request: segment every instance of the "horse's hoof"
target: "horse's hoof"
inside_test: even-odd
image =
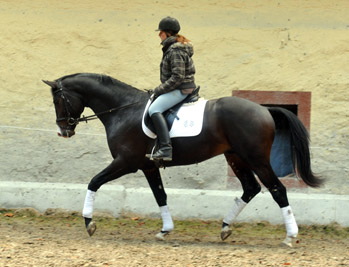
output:
[[[94,234],[97,228],[96,223],[93,221],[92,221],[88,224],[87,228],[86,228],[88,233],[90,237]]]
[[[159,232],[159,233],[155,235],[156,239],[163,241],[165,240],[165,236],[169,235],[170,232],[168,231],[163,231]]]
[[[222,241],[226,240],[232,233],[232,230],[228,227],[230,226],[226,226],[222,228],[221,233],[221,237]]]
[[[288,236],[283,240],[284,241],[280,244],[289,247],[293,247],[292,242],[293,238],[292,237],[288,237]]]

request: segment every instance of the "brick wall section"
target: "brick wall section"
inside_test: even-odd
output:
[[[297,105],[298,109],[298,116],[303,123],[309,132],[310,129],[310,123],[311,101],[311,92],[304,92],[282,91],[262,91],[240,90],[234,90],[232,93],[233,96],[239,97],[250,100],[259,104],[287,105]]]

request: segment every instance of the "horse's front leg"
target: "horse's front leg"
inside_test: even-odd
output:
[[[169,210],[167,204],[167,196],[164,189],[159,169],[154,166],[153,168],[145,170],[143,170],[158,205],[160,209],[163,225],[161,230],[156,236],[156,238],[160,240],[164,240],[166,235],[167,235],[173,230],[174,226],[172,218]]]
[[[92,221],[94,202],[96,195],[97,190],[104,184],[110,181],[118,178],[124,175],[135,171],[130,168],[128,163],[120,158],[116,158],[110,165],[92,179],[89,184],[85,199],[84,206],[82,214],[84,218],[87,231],[90,236],[92,236],[96,230],[96,224]]]

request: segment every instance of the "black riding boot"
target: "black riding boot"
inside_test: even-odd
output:
[[[153,160],[157,160],[172,161],[172,147],[167,124],[165,119],[161,112],[157,113],[154,113],[151,117],[157,136],[159,149],[152,156],[148,154],[146,156],[150,158],[150,156]]]

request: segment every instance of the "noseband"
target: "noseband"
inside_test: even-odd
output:
[[[81,122],[86,122],[86,123],[91,120],[97,119],[99,115],[101,115],[113,112],[117,110],[125,109],[126,108],[140,103],[143,101],[140,101],[123,106],[111,109],[97,113],[93,115],[86,116],[83,116],[79,118],[75,118],[71,116],[69,110],[68,106],[72,107],[72,105],[68,98],[64,95],[64,93],[63,86],[61,81],[59,81],[59,87],[55,92],[54,90],[53,95],[60,94],[60,96],[63,100],[67,116],[65,117],[60,117],[56,119],[56,123],[61,122],[67,122],[68,126],[68,127],[60,127],[64,129],[69,130],[69,127],[78,125]]]

